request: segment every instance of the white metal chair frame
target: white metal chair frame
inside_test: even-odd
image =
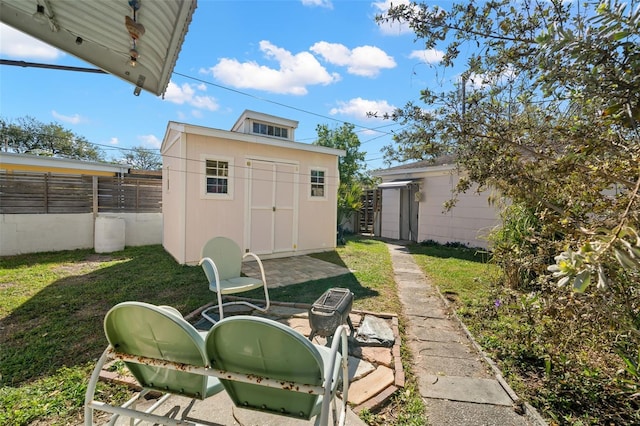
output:
[[[270,303],[266,278],[263,265],[261,260],[257,255],[252,252],[248,252],[243,255],[240,254],[240,249],[234,241],[224,237],[216,237],[208,242],[203,249],[203,257],[200,261],[199,264],[204,270],[209,282],[209,288],[216,293],[220,320],[224,319],[223,306],[238,304],[245,305],[263,312],[269,311]],[[207,247],[215,241],[219,241],[236,250],[240,258],[240,266],[248,256],[256,261],[260,271],[260,280],[253,278],[240,276],[240,272],[238,270],[238,276],[230,279],[221,278],[220,268],[226,265],[219,265],[209,256],[207,256]],[[222,296],[226,294],[233,294],[252,290],[263,286],[265,298],[265,306],[261,307],[248,301],[241,300],[237,301],[222,302]],[[204,310],[201,315],[210,322],[214,324],[218,322],[208,313],[217,307],[215,305]],[[230,253],[225,253],[226,257]]]

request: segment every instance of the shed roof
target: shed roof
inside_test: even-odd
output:
[[[42,41],[77,57],[136,86],[135,95],[142,89],[157,95],[164,95],[198,0],[136,1],[140,6],[136,14],[136,24],[144,25],[144,34],[138,38],[135,47],[139,55],[134,68],[130,64],[130,50],[133,46],[132,38],[125,24],[126,17],[133,17],[132,1],[128,0],[0,0],[0,21]]]
[[[227,139],[236,140],[242,142],[252,143],[299,150],[332,155],[337,156],[343,156],[347,154],[344,150],[305,143],[254,134],[249,134],[206,127],[171,121],[168,124],[161,148],[161,153],[164,153],[177,138],[176,134],[186,133]]]
[[[454,156],[448,155],[439,157],[405,164],[385,169],[373,170],[372,175],[377,177],[394,176],[409,176],[417,173],[430,171],[429,172],[444,170],[449,170],[456,167],[456,161]]]

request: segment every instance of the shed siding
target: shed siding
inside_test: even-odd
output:
[[[451,197],[459,176],[453,172],[451,174],[435,176],[426,176],[423,182],[423,199],[420,204],[419,225],[419,241],[431,240],[441,243],[459,242],[472,247],[487,247],[486,233],[498,224],[498,215],[496,210],[488,204],[488,192],[477,194],[474,188],[464,194],[460,194],[455,207],[449,211],[445,211],[444,205]]]
[[[201,248],[213,236],[226,236],[236,241],[244,251],[249,249],[252,234],[248,209],[251,201],[250,168],[252,162],[271,162],[289,165],[285,169],[296,169],[298,174],[296,215],[297,227],[292,222],[294,243],[290,250],[260,257],[264,258],[332,250],[336,244],[336,211],[338,178],[337,155],[320,152],[304,151],[290,147],[275,146],[234,139],[231,131],[228,138],[186,133],[181,141],[163,151],[166,172],[171,176],[177,175],[170,181],[170,190],[165,189],[165,235],[164,246],[180,263],[198,264]],[[222,199],[204,195],[204,162],[206,158],[214,159],[219,158],[232,162],[232,196]],[[312,201],[308,195],[310,191],[309,172],[311,168],[326,168],[326,199]],[[187,160],[172,160],[173,157]],[[178,145],[183,145],[183,149],[178,149]],[[181,244],[185,248],[181,254]],[[184,199],[179,195],[184,192]]]

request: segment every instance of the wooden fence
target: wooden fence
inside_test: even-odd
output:
[[[46,173],[0,172],[0,214],[27,214],[113,212],[132,213],[149,213],[162,212],[162,179],[137,175],[127,175],[120,177],[114,177],[66,175]]]

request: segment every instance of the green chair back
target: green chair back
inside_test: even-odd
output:
[[[162,307],[140,302],[123,302],[113,307],[107,314],[104,321],[105,334],[109,343],[117,352],[204,367],[208,365],[203,338],[194,327],[187,322],[174,308]],[[197,374],[160,367],[128,362],[125,364],[143,388],[184,395],[193,398],[203,399],[223,389],[217,379]]]
[[[215,237],[207,242],[203,247],[201,258],[209,257],[215,263],[221,280],[225,280],[241,276],[241,271],[243,255],[239,246],[231,239],[224,237]],[[210,283],[213,281],[213,273],[210,278],[205,268],[205,271]]]
[[[247,316],[232,316],[218,322],[210,331],[205,340],[206,348],[212,368],[244,374],[255,374],[274,379],[316,385],[323,385],[323,360],[318,350],[300,333],[278,322],[264,318]],[[265,411],[308,420],[319,412],[322,400],[321,396],[221,379],[222,384],[230,397],[237,406],[261,411]]]

